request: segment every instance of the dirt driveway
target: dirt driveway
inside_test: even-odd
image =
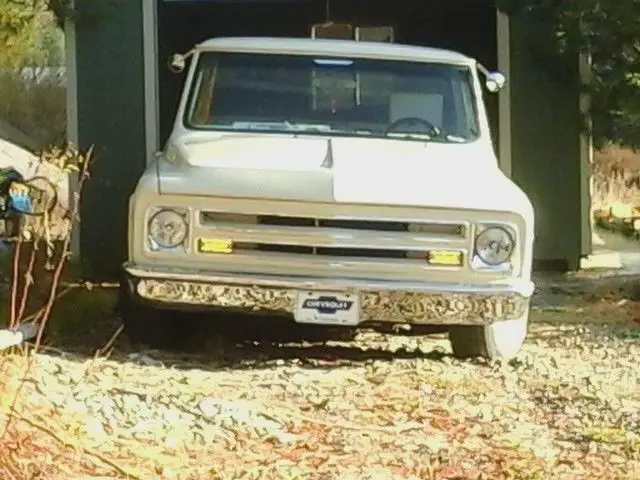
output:
[[[53,350],[39,354],[20,391],[16,413],[0,445],[0,479],[138,478],[143,479],[308,479],[312,480],[417,479],[607,479],[639,479],[640,475],[640,307],[627,292],[603,295],[595,289],[578,293],[570,287],[548,285],[537,296],[529,339],[521,355],[509,364],[453,360],[444,335],[409,337],[363,333],[353,342],[328,344],[236,345],[228,340],[211,339],[196,352],[178,354],[133,350],[122,340],[109,359]],[[21,355],[0,357],[0,434],[7,425],[7,412],[27,362]]]

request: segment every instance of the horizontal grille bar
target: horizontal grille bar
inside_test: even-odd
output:
[[[357,230],[368,230],[394,232],[401,232],[408,231],[409,227],[407,223],[399,222],[385,222],[365,220],[320,219],[300,217],[266,216],[262,216],[257,219],[260,224],[269,225],[295,226],[306,227],[318,227],[337,228]]]

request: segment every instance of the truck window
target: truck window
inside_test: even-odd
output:
[[[421,119],[438,128],[444,142],[449,135],[466,141],[473,141],[478,135],[478,123],[469,68],[457,65],[356,58],[320,58],[304,55],[277,55],[271,54],[206,52],[200,55],[184,122],[187,128],[237,131],[258,130],[281,132],[303,130],[311,134],[330,132],[337,135],[386,137],[391,124],[401,119]]]

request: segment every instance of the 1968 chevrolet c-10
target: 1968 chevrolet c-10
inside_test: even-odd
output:
[[[527,334],[534,234],[534,213],[528,197],[499,169],[483,100],[483,90],[499,92],[506,79],[464,55],[446,50],[393,44],[295,38],[216,38],[194,47],[172,135],[142,176],[130,200],[128,258],[122,269],[121,308],[125,328],[139,341],[152,334],[156,316],[171,309],[218,308],[289,314],[297,323],[361,328],[380,323],[448,326],[453,351],[456,356],[513,357],[521,348]]]

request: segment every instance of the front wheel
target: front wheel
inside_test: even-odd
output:
[[[180,321],[177,313],[163,310],[141,304],[135,297],[134,289],[125,275],[121,275],[117,312],[122,322],[125,333],[132,344],[145,346],[156,349],[179,349],[184,347],[190,337],[190,324]]]
[[[454,356],[459,358],[484,357],[489,359],[500,358],[508,360],[516,356],[522,347],[526,338],[528,329],[528,311],[520,317],[515,319],[498,321],[486,326],[455,326],[450,329],[449,336]]]

